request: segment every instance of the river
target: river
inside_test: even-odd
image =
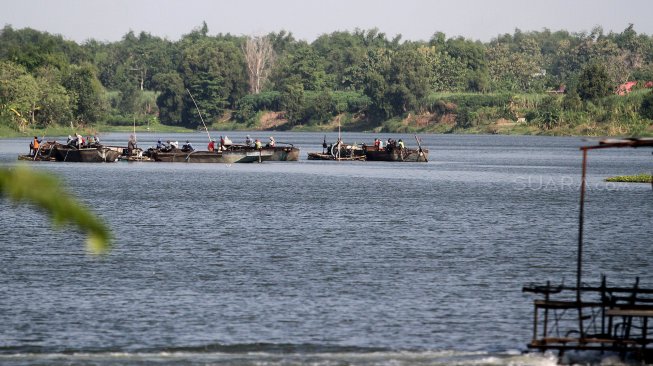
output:
[[[521,293],[522,286],[532,282],[575,283],[581,153],[577,147],[594,143],[573,137],[454,135],[422,135],[422,145],[430,150],[429,163],[335,162],[305,160],[307,152],[322,150],[323,133],[274,132],[277,141],[293,143],[303,151],[299,162],[265,162],[261,164],[205,164],[124,162],[95,164],[34,162],[29,166],[60,176],[68,189],[108,223],[114,236],[112,252],[99,258],[85,253],[84,235],[70,228],[55,229],[40,211],[0,199],[0,365],[451,365],[552,365],[555,355],[523,354],[531,337],[533,295]],[[651,149],[612,149],[589,152],[583,280],[596,285],[604,273],[610,284],[631,286],[638,275],[641,287],[653,287],[653,193],[650,185],[605,183],[607,176],[651,172]],[[0,166],[17,165],[16,155],[28,152],[29,139],[0,139]],[[206,134],[138,134],[139,147],[152,146],[159,139],[189,140],[198,148],[206,147]],[[375,137],[404,139],[409,147],[416,145],[413,135],[344,133],[345,142],[372,142]],[[102,134],[103,143],[126,145],[128,134]],[[230,132],[229,137],[236,142],[244,140],[245,132]],[[272,132],[250,134],[265,141]],[[337,134],[329,133],[326,141],[334,141]]]

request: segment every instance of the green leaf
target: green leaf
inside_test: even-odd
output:
[[[49,214],[55,226],[59,227],[68,224],[76,225],[81,230],[86,232],[88,236],[86,243],[87,250],[94,254],[101,254],[107,252],[110,248],[110,233],[107,227],[99,218],[67,192],[61,185],[58,179],[50,174],[34,171],[24,166],[19,166],[12,169],[4,168],[0,169],[0,194],[18,203],[30,203]]]

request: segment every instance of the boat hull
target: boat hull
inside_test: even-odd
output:
[[[367,148],[365,152],[366,160],[369,161],[380,161],[403,162],[428,162],[428,149],[408,149],[376,150]]]
[[[364,155],[357,155],[345,156],[337,157],[331,154],[325,153],[321,153],[313,152],[308,154],[307,160],[321,160],[344,161],[352,161],[357,160],[361,161],[366,159]]]
[[[264,148],[261,150],[265,151],[269,151],[271,154],[270,161],[298,161],[300,154],[300,149],[295,147],[289,146],[283,146],[285,147]]]
[[[99,147],[83,148],[80,149],[65,145],[58,145],[54,147],[53,152],[56,161],[65,162],[91,162],[95,163],[104,162],[115,162],[118,158],[120,154],[112,149],[100,146]]]
[[[226,164],[237,163],[249,163],[266,161],[270,159],[272,153],[259,150],[253,151],[202,151],[184,152],[180,150],[166,151],[152,151],[149,155],[154,161],[161,162],[173,162],[196,163],[222,163]]]

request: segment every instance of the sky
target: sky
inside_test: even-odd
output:
[[[283,30],[291,32],[296,39],[311,42],[321,35],[339,31],[366,30],[376,28],[391,38],[401,34],[403,40],[428,40],[437,32],[445,33],[447,38],[461,36],[465,38],[487,42],[501,34],[512,34],[516,28],[523,31],[564,30],[572,32],[590,32],[595,26],[601,26],[605,32],[621,32],[632,22],[637,32],[653,35],[653,0],[448,0],[183,0],[0,0],[0,26],[10,25],[15,29],[29,28],[61,35],[67,39],[82,43],[90,39],[109,42],[119,41],[129,30],[139,33],[143,31],[173,41],[201,26],[203,21],[207,23],[210,35],[229,33],[233,35],[262,35]]]

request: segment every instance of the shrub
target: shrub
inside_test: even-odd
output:
[[[644,98],[641,103],[639,112],[642,117],[649,119],[653,119],[653,92],[647,94]]]

